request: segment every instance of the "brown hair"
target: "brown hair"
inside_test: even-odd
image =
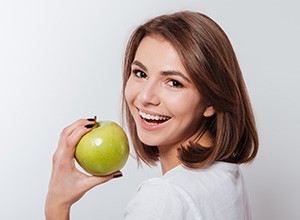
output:
[[[220,26],[207,16],[197,12],[183,11],[172,14],[159,16],[136,28],[129,39],[125,53],[123,79],[123,110],[136,154],[138,162],[144,161],[147,165],[154,165],[159,159],[159,153],[157,147],[153,146],[147,146],[140,141],[137,135],[136,126],[125,100],[124,93],[127,81],[131,73],[131,65],[134,60],[135,54],[140,43],[143,38],[148,35],[160,35],[174,46],[180,57],[183,64],[196,87],[201,95],[202,101],[206,106],[212,106],[216,113],[210,117],[204,117],[199,125],[199,130],[202,134],[205,132],[209,132],[213,139],[213,147],[203,147],[197,143],[190,142],[188,146],[178,146],[178,156],[184,165],[191,168],[199,168],[207,166],[215,161],[222,161],[234,163],[242,163],[251,162],[256,156],[258,149],[258,137],[254,118],[246,87],[235,53],[227,36]]]

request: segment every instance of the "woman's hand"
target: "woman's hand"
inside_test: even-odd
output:
[[[91,130],[95,122],[93,119],[80,119],[63,130],[60,137],[57,149],[53,157],[52,171],[45,207],[46,220],[56,219],[55,220],[69,219],[69,213],[71,205],[77,201],[89,190],[97,185],[104,183],[110,180],[114,177],[118,177],[122,176],[121,172],[117,172],[111,175],[105,176],[103,177],[89,176],[81,172],[75,167],[74,154],[76,145],[82,136],[86,133]]]

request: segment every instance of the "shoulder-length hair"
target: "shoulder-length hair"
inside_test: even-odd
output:
[[[136,28],[129,39],[125,53],[123,76],[123,111],[139,164],[143,161],[149,165],[155,165],[159,158],[159,152],[157,146],[147,146],[140,141],[137,134],[135,123],[127,105],[124,94],[127,81],[131,73],[131,65],[134,60],[135,54],[141,41],[145,36],[154,35],[159,35],[172,44],[179,56],[192,81],[201,95],[202,101],[206,106],[212,106],[216,113],[210,117],[204,117],[199,125],[199,131],[203,134],[208,131],[213,140],[213,146],[209,147],[204,147],[196,143],[191,142],[186,146],[178,146],[178,157],[185,166],[192,168],[200,168],[205,167],[216,161],[221,161],[240,164],[252,161],[256,156],[258,149],[258,137],[254,117],[246,87],[237,59],[232,46],[227,36],[220,26],[207,16],[197,12],[183,11],[181,12],[159,16],[143,24]]]

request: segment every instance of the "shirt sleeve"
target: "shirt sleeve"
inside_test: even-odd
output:
[[[186,208],[186,204],[184,204],[184,201],[176,191],[171,184],[163,180],[154,178],[145,182],[141,184],[138,190],[129,203],[125,209],[124,216],[124,220],[156,220],[169,219],[176,220],[185,219],[184,217]]]

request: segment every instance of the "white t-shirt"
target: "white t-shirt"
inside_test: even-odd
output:
[[[180,165],[169,171],[159,178],[154,178],[144,181],[139,187],[137,191],[125,209],[124,216],[126,220],[201,220],[251,220],[251,214],[243,178],[238,165],[224,162],[216,162],[206,169],[188,169]]]

